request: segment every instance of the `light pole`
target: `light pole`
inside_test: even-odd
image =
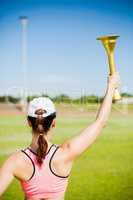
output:
[[[19,18],[21,25],[21,61],[22,65],[23,77],[23,92],[22,103],[21,101],[22,105],[22,110],[25,111],[26,111],[27,103],[27,31],[28,21],[28,17],[26,16],[20,16]]]

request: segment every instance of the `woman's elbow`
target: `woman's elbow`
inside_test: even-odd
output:
[[[107,126],[107,122],[109,121],[105,120],[101,122],[101,128],[105,128]]]
[[[97,122],[100,129],[102,129],[106,127],[107,125],[107,120],[98,120]]]

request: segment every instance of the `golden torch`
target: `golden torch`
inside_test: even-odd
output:
[[[109,67],[110,71],[110,75],[111,75],[116,72],[116,69],[114,59],[114,48],[116,43],[116,39],[120,36],[107,36],[103,37],[100,37],[96,39],[101,40],[102,43],[106,50],[108,57]],[[114,96],[113,95],[113,100],[120,100],[121,98],[120,94],[119,93],[118,89],[115,89]]]

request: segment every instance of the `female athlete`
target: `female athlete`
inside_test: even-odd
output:
[[[3,194],[15,177],[20,181],[25,196],[25,200],[64,200],[66,188],[67,188],[69,175],[73,164],[74,160],[93,144],[96,139],[99,135],[106,124],[108,119],[111,108],[114,91],[119,85],[119,76],[116,72],[113,76],[109,76],[108,81],[105,97],[97,115],[96,120],[78,135],[75,137],[65,141],[63,144],[57,145],[50,143],[51,133],[51,129],[55,127],[56,110],[52,101],[48,98],[41,97],[33,99],[30,103],[28,108],[27,117],[28,123],[32,130],[32,140],[30,145],[26,148],[22,150],[19,150],[12,154],[5,162],[0,169],[0,197]]]

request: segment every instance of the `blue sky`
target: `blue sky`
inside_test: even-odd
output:
[[[28,56],[27,73],[27,88],[29,94],[35,93],[39,94],[43,92],[52,95],[56,95],[60,93],[65,93],[74,96],[78,96],[82,94],[94,94],[103,95],[105,89],[108,71],[107,57],[105,51],[100,42],[95,39],[99,36],[113,34],[120,35],[115,50],[115,56],[116,64],[122,79],[122,91],[126,91],[133,93],[133,37],[133,1],[114,0],[110,1],[86,0],[60,0],[50,1],[40,0],[0,0],[0,66],[1,70],[0,83],[0,94],[4,94],[8,93],[21,95],[23,91],[23,71],[21,61],[21,26],[18,17],[25,14],[29,18],[28,29]]]

